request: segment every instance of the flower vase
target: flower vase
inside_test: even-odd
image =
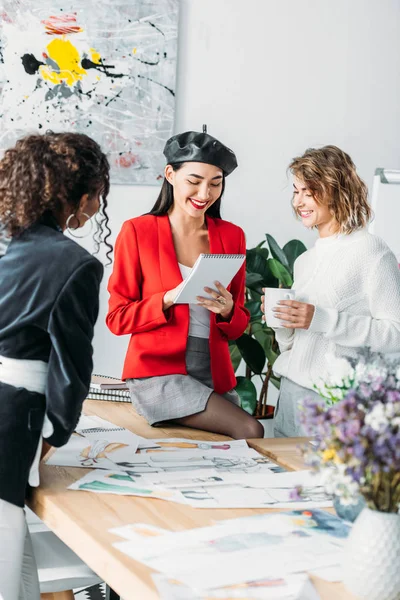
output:
[[[354,504],[346,504],[342,503],[340,496],[333,496],[333,505],[336,512],[337,516],[349,522],[354,522],[366,505],[363,495],[357,495],[357,502]]]
[[[343,582],[347,589],[361,600],[400,600],[400,515],[396,513],[386,513],[364,508],[354,524],[344,547],[343,566]]]

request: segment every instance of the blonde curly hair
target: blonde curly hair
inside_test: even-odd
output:
[[[302,181],[310,191],[317,203],[327,205],[338,224],[340,233],[348,234],[367,225],[373,215],[368,202],[368,190],[366,185],[358,175],[354,163],[348,154],[334,145],[328,145],[319,149],[311,148],[306,150],[302,156],[294,158],[288,168],[296,177]]]

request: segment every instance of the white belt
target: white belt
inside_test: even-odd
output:
[[[21,387],[31,392],[35,392],[44,395],[46,386],[48,370],[48,365],[45,361],[8,358],[0,355],[0,381],[9,385],[16,387]],[[33,487],[39,486],[39,465],[43,439],[49,437],[53,434],[54,429],[52,424],[45,413],[42,431],[39,441],[38,447],[29,474],[29,484]]]

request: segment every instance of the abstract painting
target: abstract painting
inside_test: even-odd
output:
[[[178,28],[178,0],[11,0],[3,0],[0,15],[0,117],[1,121],[0,152],[12,145],[18,137],[37,131],[73,131],[85,133],[97,140],[108,155],[112,169],[112,181],[116,183],[157,184],[162,177],[164,162],[162,151],[166,140],[172,135],[175,100],[175,84]]]

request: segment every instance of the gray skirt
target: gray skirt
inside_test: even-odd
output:
[[[301,403],[306,398],[320,398],[316,391],[305,388],[282,376],[279,397],[275,411],[274,422],[274,437],[302,437],[306,435],[299,419]]]
[[[205,409],[210,395],[214,392],[211,371],[211,367],[209,347],[209,339],[189,337],[186,350],[186,363],[187,375],[175,374],[143,378],[127,379],[127,383],[130,391],[132,403],[136,411],[146,419],[151,426],[161,422],[174,420],[198,413]],[[233,404],[240,406],[240,400],[238,394],[232,390],[222,395]]]

